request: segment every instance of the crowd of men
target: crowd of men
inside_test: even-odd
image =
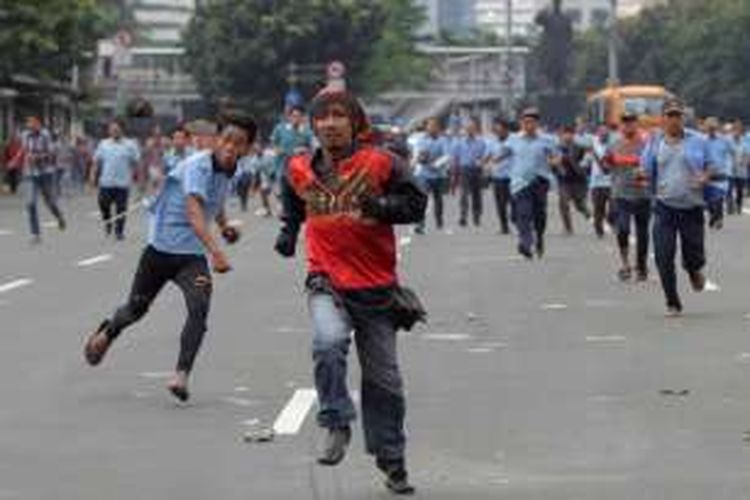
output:
[[[722,229],[725,205],[729,214],[742,214],[744,193],[750,178],[750,139],[739,120],[722,126],[714,117],[688,128],[682,103],[672,99],[664,103],[660,129],[641,129],[638,115],[624,112],[619,124],[593,129],[582,123],[546,131],[538,108],[523,109],[516,124],[498,117],[485,135],[477,119],[451,120],[445,133],[440,118],[431,118],[408,138],[406,148],[379,142],[359,101],[343,88],[324,88],[307,109],[290,105],[265,147],[259,143],[256,123],[243,112],[227,112],[216,122],[199,121],[175,128],[167,139],[158,131],[141,143],[126,137],[121,122],[112,120],[106,137],[93,147],[82,138],[64,146],[42,127],[39,117],[29,117],[25,131],[12,139],[4,151],[9,187],[23,189],[33,243],[41,242],[37,199],[42,198],[63,231],[68,225],[57,201],[65,186],[82,191],[87,181],[96,188],[104,235],[123,240],[132,189],[142,195],[149,219],[148,236],[126,302],[101,321],[85,342],[84,357],[91,366],[99,365],[123,331],[143,317],[167,281],[178,285],[188,305],[175,370],[167,388],[180,402],[190,399],[189,379],[206,332],[213,286],[212,273],[227,273],[233,268],[210,227],[214,222],[228,245],[239,241],[240,231],[228,223],[224,208],[227,197],[236,193],[246,211],[250,192],[260,193],[260,215],[271,216],[277,209],[281,224],[274,248],[282,257],[294,257],[302,227],[308,270],[306,285],[312,329],[313,375],[320,400],[318,422],[327,434],[318,462],[326,467],[339,464],[345,457],[356,412],[347,387],[348,350],[355,341],[362,372],[361,403],[366,448],[385,477],[387,488],[397,494],[413,494],[406,467],[405,398],[397,354],[397,329],[409,329],[426,314],[417,296],[398,281],[395,225],[411,225],[418,234],[427,233],[426,207],[431,204],[435,230],[447,229],[445,197],[457,194],[459,227],[483,225],[485,189],[492,190],[500,234],[508,236],[515,225],[518,253],[529,261],[545,255],[549,194],[556,189],[564,235],[574,235],[574,208],[602,239],[609,228],[615,234],[621,262],[617,275],[623,281],[649,279],[648,254],[651,243],[669,317],[680,315],[684,306],[677,291],[676,252],[679,240],[683,266],[695,291],[704,289],[706,212],[709,228]],[[635,230],[635,253],[631,256],[633,226]]]
[[[468,117],[463,128],[453,126],[444,132],[437,118],[427,119],[422,129],[409,136],[410,158],[416,175],[432,201],[435,226],[440,231],[444,226],[444,197],[458,190],[459,226],[467,226],[471,207],[471,223],[481,226],[483,211],[483,188],[491,186],[501,234],[509,234],[511,221],[515,224],[518,236],[517,251],[527,259],[544,256],[549,191],[556,188],[563,231],[567,236],[574,233],[573,208],[592,226],[596,235],[603,239],[608,228],[615,233],[621,262],[617,275],[622,281],[648,279],[648,247],[653,240],[656,264],[665,294],[668,316],[680,315],[683,307],[677,292],[675,266],[676,245],[679,237],[683,264],[695,291],[705,288],[705,214],[708,214],[708,228],[722,229],[725,210],[730,214],[742,214],[745,189],[750,181],[750,138],[739,119],[722,125],[716,117],[699,120],[692,128],[686,123],[685,108],[679,100],[671,99],[664,103],[661,128],[651,130],[640,127],[638,115],[625,111],[619,124],[593,129],[583,123],[567,125],[552,131],[542,129],[540,111],[534,107],[524,110],[517,125],[500,118],[494,120],[491,132],[483,136],[478,120]],[[635,258],[631,259],[631,229],[635,227]],[[421,234],[425,232],[426,224],[423,220],[415,230]]]

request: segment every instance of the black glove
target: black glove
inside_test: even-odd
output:
[[[295,256],[296,251],[297,235],[285,229],[282,230],[277,237],[274,247],[275,251],[285,258],[290,258]]]
[[[225,241],[230,245],[235,243],[239,240],[241,235],[239,230],[236,227],[228,226],[221,230],[221,234]]]

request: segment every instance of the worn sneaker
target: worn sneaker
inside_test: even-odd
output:
[[[692,287],[695,292],[700,292],[704,291],[706,284],[706,279],[704,274],[700,271],[696,271],[689,274],[690,282]]]
[[[84,349],[84,356],[89,365],[96,366],[101,363],[112,343],[112,341],[107,332],[110,325],[110,320],[104,320],[95,332],[90,335],[85,344]]]
[[[392,460],[379,458],[375,461],[377,466],[386,476],[385,485],[388,490],[397,495],[413,495],[416,491],[415,487],[409,483],[408,476],[403,459],[396,459]]]
[[[320,465],[329,466],[334,466],[339,464],[344,458],[346,454],[348,446],[351,440],[351,429],[347,427],[329,429],[325,441],[324,449],[321,456],[317,460]]]

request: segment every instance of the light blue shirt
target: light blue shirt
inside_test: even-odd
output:
[[[450,147],[447,139],[439,134],[436,138],[426,134],[417,140],[414,151],[417,159],[417,174],[419,178],[426,179],[438,179],[447,177],[450,165]]]
[[[725,194],[729,189],[729,178],[732,174],[733,168],[734,153],[732,145],[726,137],[719,135],[712,137],[708,134],[706,138],[708,145],[711,165],[715,168],[717,174],[724,176],[726,178],[719,180],[711,180],[710,185]]]
[[[555,140],[550,136],[539,134],[532,137],[522,132],[511,137],[507,142],[508,151],[511,162],[510,173],[512,194],[516,194],[529,186],[539,177],[544,178],[551,182],[555,180],[549,162],[556,149]]]
[[[750,163],[750,136],[744,136],[738,137],[733,135],[729,138],[733,149],[733,169],[732,176],[739,179],[746,179],[748,175],[748,166]]]
[[[166,253],[186,255],[205,255],[204,246],[195,233],[187,217],[186,204],[187,197],[192,195],[201,199],[207,225],[222,211],[231,183],[231,176],[214,168],[212,152],[203,151],[194,154],[180,163],[167,175],[162,189],[150,209],[148,243],[157,250]]]
[[[695,182],[696,175],[704,173],[709,170],[711,157],[706,139],[696,132],[689,130],[685,130],[683,140],[671,145],[666,142],[662,134],[655,135],[644,150],[641,162],[644,168],[655,181],[656,189],[655,195],[657,200],[670,207],[678,209],[687,209],[705,206],[703,188]]]
[[[123,138],[116,141],[111,138],[101,140],[94,154],[94,159],[100,167],[99,182],[99,187],[110,188],[127,188],[131,187],[133,172],[140,159],[140,155],[137,145],[131,140]]]
[[[492,178],[496,180],[506,180],[510,179],[510,172],[512,162],[510,156],[509,148],[507,144],[510,139],[510,136],[502,140],[496,135],[486,138],[487,146],[487,154],[490,159],[491,171]]]
[[[171,149],[164,154],[163,161],[164,169],[164,173],[167,174],[175,168],[179,162],[191,156],[196,152],[193,148],[186,148],[180,155],[175,149]]]
[[[454,143],[452,153],[455,161],[459,169],[463,170],[468,169],[477,169],[482,167],[481,163],[486,155],[486,144],[483,138],[479,137],[470,137],[466,136],[459,139]]]

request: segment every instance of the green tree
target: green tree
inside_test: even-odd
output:
[[[682,97],[701,114],[715,114],[726,117],[739,116],[750,118],[750,87],[746,84],[750,76],[750,0],[690,0],[686,1],[673,1],[667,6],[646,10],[639,16],[621,21],[619,25],[621,39],[620,54],[620,74],[623,83],[647,83],[664,85]],[[589,90],[603,86],[607,76],[606,35],[600,31],[589,31],[577,40],[578,60],[575,76],[576,85],[581,90]]]
[[[85,63],[94,52],[96,41],[112,27],[114,20],[111,11],[95,0],[46,0],[42,2],[35,0],[0,0],[0,77],[6,78],[14,74],[24,74],[42,79],[63,80],[69,78],[69,72],[73,65]]]
[[[282,97],[287,87],[286,79],[290,62],[300,65],[322,65],[335,59],[346,63],[348,84],[357,92],[375,92],[399,79],[410,77],[408,67],[412,61],[413,50],[410,34],[419,24],[408,24],[417,19],[409,0],[215,0],[200,7],[186,30],[184,38],[191,70],[204,97],[213,104],[227,97],[252,110],[258,116],[271,119],[279,109]],[[301,82],[301,90],[308,96],[323,83],[324,75],[321,69],[320,80]]]

